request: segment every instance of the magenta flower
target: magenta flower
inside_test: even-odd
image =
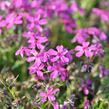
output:
[[[43,51],[45,52],[40,53],[40,58],[42,62],[49,62],[50,57],[49,50],[47,51]]]
[[[23,0],[12,0],[12,1],[16,8],[20,8],[23,4]]]
[[[43,0],[32,0],[31,5],[32,8],[39,8],[43,2]]]
[[[100,56],[104,56],[104,51],[101,43],[94,43],[96,44],[92,44],[90,47],[91,51],[92,51],[94,56],[98,56],[96,55]]]
[[[29,70],[30,74],[36,74],[39,80],[40,79],[44,79],[43,71],[44,69],[44,64],[41,64],[40,60],[36,60],[38,61],[36,62],[31,66],[30,65]]]
[[[28,39],[35,36],[35,33],[30,31],[26,31],[28,32],[25,32],[22,34],[24,38],[25,37]]]
[[[11,4],[9,1],[0,1],[0,9],[4,11],[8,11],[7,10]]]
[[[19,50],[16,51],[15,55],[19,55],[20,54],[23,59],[24,55],[25,53],[28,57],[30,54],[30,49],[29,49],[26,47],[20,47]]]
[[[84,11],[85,12],[83,8],[80,8],[76,2],[77,1],[72,1],[74,2],[70,5],[72,6],[70,7],[72,12],[78,12],[82,15],[84,15]]]
[[[32,56],[29,56],[27,59],[28,62],[37,61],[38,57],[38,52],[35,50],[31,50],[30,53]]]
[[[48,62],[48,58],[49,56],[48,52],[42,52],[38,53],[36,50],[32,50],[31,49],[30,54],[27,58],[27,62],[32,62],[33,60],[36,64],[34,65],[46,62]]]
[[[93,56],[93,52],[91,50],[89,46],[89,42],[84,42],[83,41],[82,46],[76,46],[75,51],[77,51],[76,56],[79,57],[81,57],[84,53],[86,57],[92,57]]]
[[[69,58],[65,55],[68,53],[68,50],[66,49],[65,49],[62,45],[58,46],[56,48],[57,51],[56,51],[52,49],[48,52],[52,52],[50,53],[53,57],[54,56],[51,60],[53,62],[55,62],[59,60],[63,62],[64,63],[68,63],[69,62]]]
[[[36,47],[40,50],[44,49],[44,47],[43,43],[47,42],[48,41],[47,37],[39,36],[35,36],[37,37],[34,36],[32,37],[30,37],[28,41],[29,45],[30,43],[29,47],[31,48],[35,48]]]
[[[58,92],[59,92],[59,89],[58,88],[54,89],[53,87],[49,87],[46,92],[42,92],[40,93],[41,99],[41,100],[43,103],[46,102],[47,98],[52,104],[56,99],[54,95]]]
[[[46,6],[49,10],[52,10],[52,12],[57,12],[57,13],[65,11],[69,8],[68,7],[65,1],[63,0],[53,0],[55,1],[50,0],[49,1]]]
[[[47,20],[45,18],[41,18],[40,13],[39,15],[33,16],[28,16],[27,20],[29,21],[28,28],[29,30],[33,30],[35,27],[38,31],[42,32],[42,30],[43,30],[41,26],[45,25],[46,23],[47,25]]]
[[[54,109],[59,109],[59,105],[58,102],[53,102],[52,105]]]
[[[8,28],[8,29],[13,27],[15,23],[16,24],[18,24],[16,25],[21,24],[22,24],[22,16],[18,15],[15,15],[17,14],[13,12],[13,13],[8,14],[5,21],[7,25],[6,27]]]
[[[4,21],[1,15],[0,18],[0,35],[2,31],[2,28],[6,26],[6,24],[5,19]]]
[[[6,26],[6,24],[5,19],[4,21],[1,17],[0,22],[0,28],[2,28]]]
[[[104,22],[108,21],[109,19],[109,11],[104,10],[96,8],[93,8],[92,13],[97,16],[101,18],[100,19]]]
[[[72,43],[75,42],[82,43],[86,41],[86,39],[90,36],[87,34],[87,30],[85,29],[80,29],[76,31],[77,34],[75,36],[71,41]]]
[[[36,40],[36,42],[37,48],[42,50],[43,48],[44,50],[44,45],[41,45],[44,43],[48,41],[47,37],[36,37],[37,42]]]
[[[88,38],[93,37],[93,39],[98,40],[96,39],[101,40],[106,40],[107,39],[107,35],[99,29],[95,27],[89,27],[91,28],[86,28],[80,29],[75,32],[77,33],[76,36],[70,41],[72,42],[76,42],[81,43],[86,42]]]
[[[97,36],[101,39],[99,40],[106,40],[107,38],[106,34],[99,29],[95,27],[92,27],[87,29],[87,33],[90,35],[93,35],[93,37]]]
[[[67,78],[68,74],[68,72],[66,72],[66,70],[62,65],[61,63],[57,63],[52,66],[48,66],[48,71],[53,72],[50,74],[50,78],[54,79],[58,77],[56,76],[61,76],[61,79],[64,80]]]

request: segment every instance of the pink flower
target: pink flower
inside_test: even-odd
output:
[[[43,3],[43,0],[33,0],[31,3],[31,7],[34,8],[38,8],[42,5],[40,4]]]
[[[14,14],[16,13],[11,13],[9,14],[8,14],[5,21],[7,26],[6,26],[8,29],[13,27],[15,25],[13,24],[18,24],[16,25],[21,24],[22,24],[22,16],[18,15]]]
[[[4,11],[6,11],[9,7],[11,4],[9,1],[0,1],[0,9]]]
[[[72,43],[75,42],[82,43],[86,41],[86,40],[89,36],[87,33],[87,29],[83,28],[85,29],[80,29],[76,31],[76,35],[75,36],[71,41]]]
[[[56,76],[61,76],[61,79],[64,81],[68,76],[68,72],[66,72],[66,70],[62,65],[61,63],[57,63],[52,66],[48,66],[48,71],[53,72],[50,74],[50,78],[54,79],[58,77]]]
[[[5,19],[4,21],[1,15],[0,18],[0,35],[2,32],[2,28],[6,26],[6,24]]]
[[[101,20],[105,22],[109,20],[109,11],[104,10],[96,8],[93,8],[92,13],[99,17],[100,17]]]
[[[53,102],[52,105],[54,109],[59,109],[59,105],[58,102]]]
[[[54,95],[58,92],[59,92],[59,89],[56,88],[55,90],[53,87],[49,87],[49,89],[48,87],[46,92],[42,92],[40,93],[41,99],[42,102],[46,102],[47,98],[52,104],[56,99]]]
[[[76,35],[71,41],[72,43],[75,42],[81,43],[86,42],[87,39],[91,37],[93,37],[96,41],[96,39],[101,40],[106,40],[107,39],[107,35],[102,31],[99,29],[95,27],[89,27],[91,28],[86,28],[80,29],[76,31],[77,34]]]
[[[1,20],[0,23],[0,27],[2,28],[6,26],[6,24],[5,20]]]
[[[56,49],[58,51],[56,51],[52,49],[48,52],[50,52],[50,56],[51,55],[54,57],[50,60],[53,62],[55,62],[59,60],[63,62],[64,63],[68,63],[69,62],[69,58],[65,55],[68,53],[68,50],[66,49],[61,45],[59,46],[57,46]]]
[[[44,69],[44,64],[41,64],[40,60],[36,60],[38,61],[36,62],[31,66],[30,65],[29,70],[30,74],[36,74],[39,80],[40,79],[44,79],[43,71]]]
[[[102,47],[102,44],[100,43],[94,43],[96,44],[92,44],[90,47],[91,51],[92,51],[94,56],[98,55],[99,56],[103,56],[104,55],[104,51]]]
[[[33,28],[35,28],[39,31],[42,32],[42,30],[43,30],[41,26],[45,25],[46,23],[47,25],[47,22],[45,18],[41,18],[41,17],[40,13],[39,15],[33,16],[28,16],[27,20],[29,21],[28,28],[29,30],[33,30]]]
[[[20,8],[23,4],[23,0],[12,0],[13,3],[16,8]]]
[[[77,51],[76,56],[79,57],[81,57],[84,53],[86,57],[92,57],[93,56],[93,52],[91,51],[89,46],[89,42],[84,42],[83,41],[82,46],[76,46],[75,51]]]
[[[29,49],[26,47],[20,47],[19,50],[16,51],[15,55],[19,55],[20,54],[23,59],[25,53],[27,56],[30,55],[30,49]]]
[[[35,33],[30,31],[26,31],[28,32],[24,32],[23,35],[22,33],[23,37],[29,38],[28,39],[35,36]]]
[[[49,62],[50,57],[49,50],[41,53],[40,52],[40,57],[43,63],[44,62]]]
[[[31,50],[30,53],[32,56],[29,56],[27,59],[28,62],[36,61],[38,58],[38,52],[35,50]]]
[[[95,27],[92,27],[87,29],[87,33],[90,35],[93,35],[93,37],[97,36],[101,39],[99,40],[106,40],[107,38],[106,34],[99,29]]]
[[[29,47],[31,48],[35,48],[36,47],[40,50],[44,49],[44,47],[43,43],[47,42],[48,41],[47,37],[39,36],[33,36],[29,38],[28,43],[30,44]]]
[[[81,15],[84,15],[84,11],[85,12],[83,8],[80,8],[76,2],[77,1],[73,1],[73,4],[72,2],[70,9],[71,7],[71,11],[76,12],[80,12]]]

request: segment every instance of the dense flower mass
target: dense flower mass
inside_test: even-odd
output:
[[[39,100],[36,106],[38,107],[43,106],[39,109],[45,108],[43,109],[52,109],[50,108],[59,109],[76,109],[75,106],[82,104],[80,108],[89,109],[89,106],[93,100],[94,96],[97,92],[94,92],[93,85],[93,78],[95,79],[95,75],[93,76],[93,66],[90,67],[91,64],[95,64],[98,68],[94,68],[99,70],[99,74],[100,78],[104,77],[109,75],[109,70],[102,65],[96,64],[99,58],[103,57],[105,53],[104,47],[102,42],[108,40],[106,33],[100,28],[95,25],[83,26],[83,21],[80,25],[80,19],[84,20],[83,17],[88,15],[86,10],[78,2],[70,0],[69,1],[65,0],[11,0],[7,1],[1,0],[0,3],[0,35],[7,35],[7,34],[11,35],[12,33],[16,34],[21,38],[22,42],[19,49],[16,51],[15,55],[19,55],[26,60],[29,64],[28,71],[30,75],[35,79],[36,84],[41,84],[41,88],[38,89],[36,95]],[[100,17],[101,21],[108,22],[109,18],[109,12],[98,8],[94,8],[90,11],[92,12],[92,17],[96,15],[96,16]],[[71,97],[68,98],[66,92],[70,96],[74,93],[77,98],[72,100]],[[85,101],[81,103],[81,100],[78,101],[80,102],[74,103],[76,100],[81,99]],[[72,36],[72,38],[68,37],[67,36],[68,40],[64,39],[67,33],[68,36]],[[71,92],[67,91],[71,87]],[[84,67],[83,72],[81,69]],[[70,86],[72,83],[74,86]],[[56,96],[58,91],[58,97]],[[89,99],[91,95],[93,97]],[[63,37],[60,39],[61,35]],[[6,32],[3,31],[6,30]],[[65,100],[62,99],[65,98]]]

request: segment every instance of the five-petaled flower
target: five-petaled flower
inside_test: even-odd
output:
[[[67,48],[66,50],[62,45],[58,46],[56,48],[57,51],[56,51],[52,49],[49,51],[50,53],[53,57],[51,60],[53,62],[55,62],[59,60],[64,63],[68,63],[70,61],[68,57],[66,56],[68,52]]]
[[[89,46],[90,43],[88,42],[84,42],[83,41],[82,46],[78,46],[80,45],[76,46],[75,51],[77,51],[76,56],[79,57],[81,57],[84,53],[86,57],[92,57],[93,56],[93,52],[91,50]]]
[[[41,18],[41,15],[39,13],[38,15],[32,16],[28,16],[28,18],[27,18],[29,22],[28,27],[29,30],[31,30],[35,28],[39,31],[42,32],[43,28],[41,27],[46,24],[47,24],[47,20],[45,18]]]
[[[41,99],[42,102],[46,102],[47,99],[52,103],[56,100],[55,95],[58,91],[59,93],[59,89],[58,88],[54,89],[53,87],[48,87],[46,92],[42,92],[40,93]]]
[[[68,73],[66,69],[62,66],[62,63],[57,63],[52,66],[48,66],[48,71],[53,72],[50,74],[50,78],[54,79],[58,77],[56,76],[60,76],[62,78],[60,79],[64,81],[64,79],[65,81],[68,76]]]
[[[29,72],[30,72],[30,74],[36,74],[37,77],[38,77],[38,79],[42,79],[43,80],[44,78],[43,70],[44,70],[44,64],[40,63],[40,60],[37,60],[37,62],[35,62],[34,64],[29,67]],[[38,62],[39,61],[39,62]]]

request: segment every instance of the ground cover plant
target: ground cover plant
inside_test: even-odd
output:
[[[109,34],[108,30],[109,26],[109,1],[107,0],[46,0],[0,0],[0,109],[109,109],[109,49]]]

